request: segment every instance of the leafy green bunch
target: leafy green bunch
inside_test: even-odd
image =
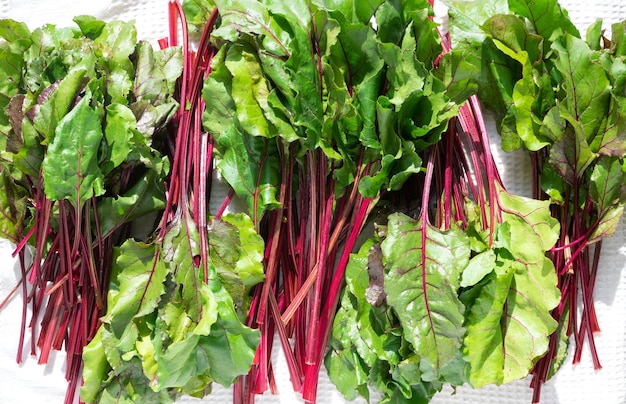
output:
[[[547,203],[512,196],[503,190],[493,169],[480,203],[467,192],[470,176],[459,145],[469,140],[447,135],[456,133],[456,118],[468,91],[453,81],[450,65],[437,64],[443,48],[427,1],[333,2],[292,3],[248,1],[217,3],[222,21],[214,36],[221,46],[203,91],[207,106],[203,124],[215,136],[219,171],[242,199],[267,240],[265,289],[274,296],[258,293],[259,310],[248,314],[263,332],[256,364],[248,378],[252,391],[263,391],[257,380],[270,380],[262,364],[271,350],[272,323],[280,335],[287,356],[293,385],[307,400],[314,401],[317,375],[314,370],[331,342],[326,364],[333,381],[349,399],[359,394],[369,398],[368,384],[390,400],[426,401],[443,385],[503,383],[526,376],[538,358],[548,351],[548,337],[558,326],[549,314],[559,300],[555,269],[546,255],[556,241],[559,224],[550,217]],[[392,214],[376,238],[348,260],[366,218],[379,200],[382,208],[399,210],[385,194],[392,193],[421,207],[418,221],[401,213]],[[429,224],[430,198],[441,194],[444,175],[422,165],[425,156],[448,164],[466,187],[455,186],[455,204]],[[347,285],[333,327],[334,302],[345,272]],[[431,191],[422,175],[438,178],[438,185]],[[454,216],[463,223],[444,225],[443,215]],[[426,193],[412,189],[416,174]],[[314,327],[304,320],[323,313]],[[475,158],[486,165],[490,156]],[[447,144],[454,153],[446,157]],[[459,59],[443,58],[445,64]],[[496,218],[488,220],[490,208]]]
[[[347,398],[352,399],[358,394],[369,399],[373,390],[383,397],[381,402],[427,402],[446,384],[457,386],[467,383],[476,388],[489,384],[502,384],[527,376],[535,361],[547,352],[549,335],[557,328],[549,312],[558,304],[559,298],[554,267],[545,254],[555,244],[559,224],[550,217],[546,203],[511,195],[500,189],[498,197],[503,219],[494,229],[486,229],[480,224],[479,211],[470,201],[468,211],[474,210],[465,228],[454,225],[448,230],[427,226],[401,213],[391,214],[386,225],[377,226],[377,234],[352,255],[346,274],[346,286],[336,318],[326,363],[331,379]],[[496,236],[490,242],[491,230]]]
[[[179,221],[170,228],[161,243],[146,243],[128,240],[115,250],[106,315],[102,319],[102,326],[83,354],[85,366],[81,399],[87,402],[135,402],[139,401],[172,402],[184,394],[202,398],[211,391],[211,385],[214,381],[224,386],[230,386],[236,377],[248,371],[258,343],[258,332],[244,326],[240,318],[246,307],[244,298],[250,288],[263,277],[261,261],[263,241],[254,231],[250,220],[245,214],[229,214],[220,219],[213,219],[206,230],[210,238],[210,273],[208,282],[204,282],[197,262],[199,255],[199,229],[190,221]]]
[[[224,178],[247,203],[251,214],[259,218],[266,209],[278,208],[277,197],[281,176],[281,161],[287,161],[289,144],[300,166],[305,166],[304,155],[319,149],[327,159],[329,175],[335,185],[337,199],[360,175],[359,190],[364,196],[375,197],[384,189],[398,189],[408,176],[421,170],[420,152],[438,140],[456,110],[456,105],[445,96],[443,83],[431,72],[440,48],[427,1],[412,1],[340,2],[268,2],[258,1],[214,2],[220,11],[221,25],[212,36],[226,43],[213,61],[214,67],[204,88],[207,111],[204,118],[205,127],[215,135],[219,159],[218,166]]]
[[[256,386],[246,391],[264,391],[271,377],[268,364],[273,330],[278,332],[288,355],[292,382],[307,400],[314,400],[317,380],[348,258],[367,219],[383,193],[400,189],[407,179],[423,170],[422,152],[439,141],[459,107],[447,96],[444,82],[435,74],[435,61],[442,49],[429,3],[424,0],[358,2],[350,1],[290,1],[214,1],[220,14],[220,25],[212,36],[220,46],[203,91],[207,107],[202,123],[216,139],[217,169],[236,194],[243,199],[254,222],[266,239],[266,282],[258,293],[259,309],[248,315],[263,332],[255,368],[247,379]],[[293,336],[293,346],[285,342]],[[271,308],[274,299],[278,310]]]
[[[556,0],[532,1],[491,1],[486,8],[472,7],[472,3],[452,2],[453,37],[458,38],[459,50],[468,60],[460,76],[473,77],[481,99],[497,116],[503,149],[508,151],[523,148],[529,151],[533,167],[534,197],[551,200],[553,216],[560,221],[562,232],[552,257],[558,274],[562,298],[559,307],[552,315],[560,322],[560,333],[552,337],[550,352],[533,371],[535,378],[534,386],[538,386],[554,373],[564,358],[569,337],[572,333],[576,342],[574,362],[580,361],[584,341],[588,339],[595,368],[600,367],[592,336],[600,330],[593,303],[593,291],[603,238],[613,234],[623,213],[626,200],[626,166],[625,41],[626,25],[622,22],[611,25],[612,38],[605,37],[601,20],[591,24],[584,39]],[[578,315],[578,290],[583,304],[583,311]],[[540,391],[536,388],[536,401]]]
[[[0,202],[0,234],[15,243],[21,259],[24,305],[33,304],[33,320],[43,314],[40,328],[33,326],[32,340],[39,343],[41,363],[46,363],[51,348],[60,350],[64,344],[69,355],[66,376],[70,382],[67,401],[71,401],[80,377],[82,349],[94,336],[105,307],[104,297],[107,293],[113,247],[128,236],[133,221],[164,208],[165,202],[163,182],[169,166],[164,150],[166,126],[179,105],[173,97],[175,84],[182,67],[180,52],[173,48],[154,51],[148,42],[138,42],[133,23],[117,22],[106,23],[88,16],[74,18],[78,27],[64,28],[46,25],[31,32],[25,24],[7,19],[0,21],[0,59],[3,65],[0,74],[0,163],[3,192]],[[32,265],[26,265],[25,248],[29,244],[35,248]],[[17,357],[20,362],[24,335],[23,330]],[[26,280],[34,285],[27,293]],[[30,351],[37,353],[34,343]],[[28,320],[24,316],[24,331]]]
[[[35,200],[40,178],[48,199],[53,201],[68,200],[78,211],[93,197],[100,197],[95,208],[101,220],[100,236],[107,236],[122,224],[163,206],[163,189],[157,185],[167,171],[167,163],[158,148],[164,139],[158,139],[178,105],[172,97],[175,82],[180,73],[181,62],[176,49],[154,51],[148,42],[137,42],[135,27],[130,23],[118,22],[106,23],[87,17],[76,17],[78,28],[58,28],[49,24],[31,33],[25,25],[11,20],[2,20],[2,39],[1,54],[3,58],[0,127],[2,150],[2,175],[8,191],[3,197],[3,211],[9,211],[26,198]],[[22,234],[30,229],[35,215],[33,206],[3,216],[3,237],[20,243]],[[144,172],[141,178],[125,179],[138,166]]]
[[[187,36],[187,27],[180,3],[172,2],[170,6],[170,32],[177,30],[176,20],[180,17],[183,34],[182,48],[183,68],[175,96],[181,103],[169,129],[171,149],[171,173],[168,177],[168,196],[158,227],[146,242],[129,239],[114,249],[106,313],[101,319],[102,325],[83,354],[85,364],[81,399],[87,402],[172,402],[184,394],[200,398],[210,393],[213,381],[227,387],[249,369],[259,342],[259,332],[244,325],[245,314],[250,304],[249,290],[263,278],[262,260],[264,243],[255,230],[251,219],[244,213],[209,213],[211,191],[213,138],[200,129],[200,118],[204,110],[200,89],[214,49],[206,40],[199,43],[197,50],[192,52]],[[208,34],[213,28],[213,23],[207,23],[205,30]],[[173,36],[170,41],[175,44],[177,39]]]

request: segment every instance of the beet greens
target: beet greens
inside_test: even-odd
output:
[[[127,237],[134,220],[164,207],[165,199],[162,182],[167,170],[167,162],[159,150],[165,127],[178,103],[171,97],[180,71],[178,52],[172,49],[156,51],[146,42],[137,42],[135,27],[130,23],[101,21],[83,15],[74,19],[79,28],[59,28],[47,25],[30,32],[24,24],[6,19],[0,21],[2,39],[0,53],[3,60],[0,123],[2,138],[2,177],[6,194],[2,201],[2,236],[16,243],[22,269],[21,287],[24,307],[17,361],[23,361],[23,347],[27,328],[32,332],[30,354],[39,356],[39,363],[45,364],[51,351],[64,349],[67,353],[66,376],[69,383],[65,402],[71,403],[80,380],[83,348],[95,335],[104,312],[114,247]],[[31,319],[26,317],[30,305]],[[32,251],[32,260],[25,259]]]
[[[460,23],[458,29],[453,28],[471,62],[465,65],[466,77],[476,74],[479,94],[487,106],[496,112],[503,146],[508,151],[523,147],[530,152],[533,168],[534,198],[550,200],[552,215],[562,224],[558,244],[549,252],[559,278],[560,304],[551,314],[559,324],[558,332],[552,335],[548,354],[537,363],[533,370],[534,402],[539,402],[541,385],[556,372],[565,358],[570,335],[575,343],[573,363],[579,362],[585,341],[589,347],[594,367],[598,370],[601,366],[595,349],[594,334],[600,331],[593,302],[593,292],[603,238],[613,234],[623,212],[626,195],[624,184],[626,118],[624,107],[624,23],[613,24],[611,39],[604,37],[601,20],[591,25],[584,40],[556,0],[547,0],[539,2],[519,1],[496,1],[482,13],[461,3],[454,3],[453,18]],[[465,24],[473,20],[480,25]]]
[[[249,303],[247,297],[250,288],[263,279],[262,257],[263,241],[254,230],[251,219],[243,213],[230,214],[210,216],[213,137],[202,130],[200,119],[205,107],[201,94],[203,79],[208,72],[215,49],[209,39],[217,17],[216,10],[211,14],[196,51],[191,51],[186,22],[180,3],[173,1],[170,5],[171,39],[161,41],[163,45],[178,46],[177,27],[181,26],[182,38],[183,69],[176,96],[181,106],[172,120],[169,140],[172,165],[168,181],[167,201],[158,227],[146,243],[128,239],[115,250],[106,314],[102,319],[102,326],[84,352],[85,368],[81,399],[87,402],[127,400],[131,402],[172,402],[184,394],[200,398],[211,392],[212,381],[229,387],[239,375],[248,372],[259,340],[258,332],[245,326],[241,320]]]
[[[541,384],[559,368],[572,333],[576,342],[575,362],[587,340],[598,368],[592,337],[599,329],[592,304],[602,237],[612,234],[625,206],[624,24],[613,25],[613,39],[604,38],[599,21],[591,27],[585,42],[556,1],[490,1],[485,8],[464,1],[451,4],[452,36],[440,33],[428,0],[289,0],[190,0],[170,2],[169,38],[160,40],[161,51],[137,40],[133,24],[76,17],[77,29],[46,26],[31,32],[22,23],[0,19],[0,107],[0,175],[4,192],[0,197],[0,235],[14,242],[22,265],[23,323],[17,361],[21,360],[27,327],[33,331],[31,351],[44,364],[52,348],[67,350],[68,403],[73,401],[82,371],[81,401],[173,402],[184,394],[203,398],[214,383],[234,387],[234,403],[252,403],[256,394],[278,393],[270,359],[275,335],[280,340],[294,389],[308,403],[315,403],[321,364],[345,398],[382,396],[382,402],[427,402],[444,386],[503,384],[533,374],[537,403]],[[496,113],[504,150],[529,149],[534,166],[536,200],[508,194],[492,157],[479,100]],[[219,176],[231,190],[222,201],[215,198],[213,178]],[[135,232],[138,218],[144,231]]]
[[[317,383],[348,258],[370,214],[383,191],[400,188],[406,178],[422,169],[419,152],[439,139],[458,107],[444,96],[443,84],[430,73],[438,52],[427,2],[375,2],[352,9],[353,2],[328,3],[239,1],[223,3],[216,1],[222,21],[214,36],[227,42],[214,59],[214,68],[205,85],[205,126],[216,137],[217,166],[223,177],[247,204],[250,214],[266,240],[266,283],[256,289],[248,324],[261,330],[261,341],[253,367],[235,393],[235,402],[248,402],[274,384],[269,362],[274,332],[278,334],[287,357],[293,387],[308,403],[316,400]],[[369,21],[375,15],[377,28]]]

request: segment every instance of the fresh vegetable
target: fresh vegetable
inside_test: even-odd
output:
[[[251,219],[243,213],[222,214],[222,208],[213,216],[209,216],[211,190],[213,137],[201,129],[200,121],[204,108],[200,90],[215,50],[208,40],[218,13],[213,11],[195,52],[191,52],[186,22],[180,3],[172,2],[170,6],[171,39],[161,41],[163,46],[177,46],[178,19],[182,29],[183,69],[176,96],[181,106],[172,120],[169,139],[172,165],[166,204],[158,227],[146,243],[128,239],[115,250],[106,314],[102,319],[102,325],[92,342],[85,349],[84,385],[81,390],[81,400],[88,402],[172,402],[183,394],[200,397],[210,393],[213,380],[224,386],[230,386],[238,376],[248,371],[259,341],[259,332],[245,326],[242,321],[249,303],[247,296],[251,287],[263,279],[263,240],[255,231]]]
[[[623,81],[624,25],[614,25],[612,41],[602,36],[600,22],[592,27],[585,43],[556,1],[491,1],[484,10],[468,3],[452,3],[453,37],[440,34],[428,0],[324,1],[192,0],[170,3],[170,36],[157,51],[137,39],[132,24],[77,17],[78,30],[45,26],[31,33],[22,23],[0,19],[0,59],[7,62],[0,71],[0,173],[5,193],[0,199],[0,235],[13,241],[22,263],[24,306],[32,304],[33,354],[38,313],[44,314],[38,341],[44,363],[51,349],[67,348],[68,402],[72,402],[82,369],[81,401],[172,402],[184,394],[200,397],[210,393],[212,382],[234,387],[235,403],[249,403],[268,389],[277,394],[270,358],[275,334],[281,342],[294,388],[306,402],[316,402],[318,376],[323,360],[333,381],[347,398],[382,396],[382,402],[427,402],[444,386],[502,384],[535,373],[536,402],[541,382],[557,369],[571,332],[578,343],[575,359],[597,329],[592,296],[602,237],[612,234],[624,207]],[[506,192],[490,151],[478,96],[497,113],[504,149],[530,149],[538,177],[534,200]],[[233,189],[223,201],[215,200],[212,190],[214,173]],[[575,314],[579,287],[584,304],[580,320]],[[226,213],[236,199],[243,203],[239,213]],[[142,234],[130,233],[138,218],[144,227]],[[33,265],[25,265],[28,246],[34,250]],[[192,52],[190,36],[196,34],[197,44]],[[28,320],[25,313],[21,347]]]
[[[164,131],[178,104],[172,97],[175,83],[181,69],[180,53],[174,48],[156,51],[146,42],[137,42],[134,24],[122,22],[105,22],[83,15],[74,19],[78,27],[63,28],[47,25],[31,31],[22,23],[7,19],[0,20],[0,58],[3,62],[0,71],[0,164],[4,195],[0,203],[3,214],[0,218],[1,235],[16,244],[15,256],[19,254],[22,274],[18,287],[22,289],[24,309],[17,361],[22,362],[27,327],[32,332],[30,353],[39,356],[39,363],[46,363],[51,351],[65,349],[67,354],[66,377],[70,381],[65,402],[72,402],[81,375],[83,347],[96,335],[105,306],[113,258],[113,249],[129,236],[133,220],[165,208],[163,180],[168,170],[168,162],[161,151]],[[33,260],[27,260],[27,249],[31,248]],[[27,319],[27,308],[30,304],[32,317]]]
[[[277,332],[287,357],[291,381],[307,402],[315,402],[318,376],[326,348],[347,262],[370,213],[384,191],[400,188],[408,176],[422,170],[420,152],[438,140],[458,107],[444,95],[443,84],[430,73],[438,53],[429,4],[424,1],[379,1],[374,3],[334,2],[300,2],[216,1],[222,23],[213,36],[226,42],[212,62],[214,67],[205,85],[206,113],[203,124],[216,137],[217,166],[223,177],[245,202],[254,222],[266,239],[265,284],[255,290],[249,324],[261,330],[261,343],[252,369],[235,393],[237,402],[248,402],[274,384],[269,361],[273,336]],[[376,17],[376,28],[369,22]]]
[[[558,332],[552,335],[548,354],[537,363],[533,370],[534,402],[539,402],[541,386],[559,368],[565,357],[570,335],[575,340],[574,363],[579,362],[584,344],[588,344],[595,369],[601,368],[595,346],[594,334],[600,331],[593,302],[593,293],[603,239],[613,233],[623,212],[626,193],[625,181],[626,125],[624,104],[625,23],[613,24],[611,39],[604,36],[601,20],[591,25],[584,40],[556,0],[538,1],[493,1],[483,10],[468,3],[454,2],[452,10],[453,34],[466,54],[473,55],[463,67],[465,77],[474,75],[480,97],[497,115],[503,148],[510,151],[523,147],[529,152],[533,164],[534,197],[550,201],[552,214],[561,224],[561,231],[557,245],[549,252],[558,276],[561,294],[560,303],[551,314],[559,324]]]
[[[477,98],[472,97],[460,108],[459,116],[439,142],[426,150],[426,172],[410,183],[416,188],[405,187],[398,196],[390,195],[389,210],[413,212],[415,219],[399,212],[380,218],[374,235],[351,260],[346,278],[347,286],[337,315],[326,363],[331,379],[349,400],[359,395],[369,399],[373,390],[382,395],[382,402],[428,402],[445,383],[455,386],[467,383],[477,388],[487,384],[502,384],[527,376],[536,361],[548,351],[549,337],[558,327],[550,314],[560,301],[554,266],[546,254],[557,240],[559,225],[550,215],[547,203],[511,195],[505,191],[493,160]],[[438,73],[445,82],[450,95],[460,101],[472,91],[473,83],[459,69],[466,59],[462,52],[442,54]],[[416,211],[398,203],[407,199],[408,188],[419,202]],[[444,37],[443,46],[447,51],[449,38]]]

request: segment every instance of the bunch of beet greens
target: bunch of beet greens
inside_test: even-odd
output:
[[[613,234],[623,213],[626,200],[625,174],[626,170],[626,22],[612,25],[612,39],[605,37],[601,20],[590,26],[584,40],[556,0],[530,1],[490,1],[484,9],[471,7],[463,2],[454,2],[451,15],[458,24],[453,30],[467,55],[461,74],[467,77],[475,75],[479,88],[478,94],[487,106],[497,114],[503,149],[511,151],[522,147],[529,151],[533,171],[534,197],[549,200],[552,216],[560,222],[561,230],[557,244],[550,252],[558,277],[561,301],[551,314],[559,324],[558,331],[551,335],[548,353],[533,367],[534,402],[539,402],[542,384],[556,372],[565,359],[571,335],[575,343],[573,362],[579,363],[585,341],[590,349],[594,368],[601,368],[594,341],[594,334],[600,331],[594,307],[593,292],[600,256],[602,239]]]
[[[183,394],[200,397],[210,393],[212,381],[227,386],[249,369],[259,340],[258,332],[241,323],[249,304],[249,288],[263,279],[263,241],[256,232],[250,218],[242,213],[223,215],[228,198],[213,217],[209,214],[213,165],[213,137],[201,128],[201,119],[205,106],[201,96],[202,85],[216,50],[209,40],[218,12],[211,13],[196,50],[191,52],[185,16],[181,4],[173,1],[170,5],[170,40],[161,40],[162,46],[177,46],[179,21],[182,34],[183,68],[176,95],[181,107],[173,118],[168,137],[171,164],[166,203],[158,227],[147,243],[128,239],[115,251],[106,313],[99,331],[84,352],[84,384],[81,391],[81,400],[88,402],[172,402]]]
[[[181,66],[179,52],[173,48],[155,52],[147,42],[137,42],[134,25],[122,22],[106,23],[90,17],[76,17],[77,28],[59,28],[49,25],[30,31],[24,24],[8,19],[0,20],[0,61],[0,124],[2,195],[0,199],[1,235],[15,243],[23,274],[17,287],[23,292],[23,315],[17,361],[22,361],[27,328],[32,332],[30,354],[39,356],[39,363],[47,363],[51,349],[67,351],[66,378],[70,381],[65,402],[72,402],[81,374],[83,348],[95,335],[104,312],[115,247],[128,237],[134,220],[165,207],[163,181],[169,167],[162,151],[164,129],[179,104],[171,97]]]

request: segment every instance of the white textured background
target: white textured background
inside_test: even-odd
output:
[[[602,333],[595,337],[603,369],[596,372],[591,365],[588,350],[584,351],[582,363],[574,367],[567,362],[555,378],[543,387],[542,402],[546,404],[626,404],[626,224],[623,219],[616,234],[605,242],[595,293],[595,300]],[[112,0],[0,0],[0,18],[11,18],[25,22],[33,29],[46,23],[52,23],[63,26],[72,25],[73,15],[89,14],[108,21],[114,19],[135,20],[139,39],[151,40],[156,46],[156,39],[167,36],[167,0],[138,0],[134,1]],[[36,365],[36,358],[27,357],[24,364],[18,366],[15,361],[21,314],[21,299],[18,295],[0,314],[0,404],[63,403],[66,385],[63,375],[64,367],[62,354],[53,355],[48,366]],[[432,403],[441,404],[463,403],[512,404],[531,404],[532,392],[528,386],[529,379],[498,387],[490,386],[477,390],[458,388],[455,395],[448,389],[436,396]],[[561,4],[568,10],[572,19],[582,31],[598,18],[602,18],[606,25],[626,18],[626,0],[561,0]],[[506,185],[511,192],[528,195],[530,187],[528,180],[529,166],[523,154],[501,155],[494,136],[494,152]],[[18,270],[11,256],[12,245],[0,239],[0,302],[17,282]],[[295,403],[300,401],[290,388],[286,369],[279,351],[274,359],[281,397],[267,396],[257,397],[257,403]],[[318,396],[319,404],[345,403],[324,374],[321,375]],[[203,400],[185,399],[186,403],[226,403],[231,401],[231,391],[215,385],[213,394]],[[492,121],[488,120],[490,134],[496,134]]]

